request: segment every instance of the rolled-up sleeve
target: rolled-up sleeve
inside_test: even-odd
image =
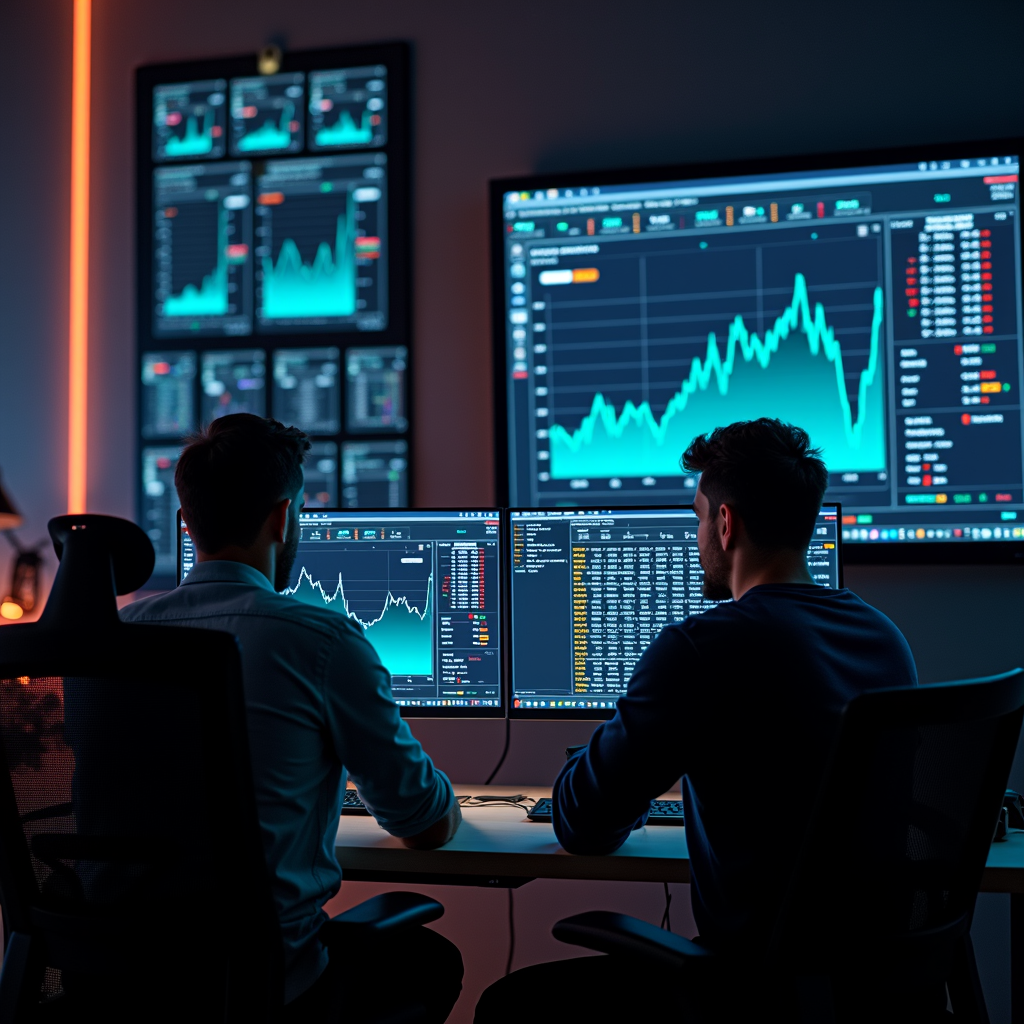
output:
[[[683,703],[686,675],[698,670],[694,645],[678,627],[666,627],[642,655],[629,682],[626,694],[620,697],[614,717],[596,729],[587,747],[564,764],[553,789],[553,825],[560,844],[570,853],[603,854],[618,850],[632,831],[645,823],[651,800],[668,790],[685,771],[686,742]]]
[[[424,831],[447,814],[455,798],[447,776],[436,768],[403,719],[391,695],[390,676],[376,652],[357,625],[349,622],[349,629],[341,642],[334,645],[325,668],[324,689],[327,724],[339,755],[366,806],[381,827],[396,837],[409,837]]]

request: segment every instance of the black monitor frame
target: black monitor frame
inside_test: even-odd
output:
[[[510,191],[570,187],[582,187],[766,174],[790,171],[807,171],[989,156],[996,152],[1024,155],[1024,136],[995,139],[945,142],[909,147],[802,154],[768,158],[565,172],[494,179],[490,181],[490,229],[493,391],[496,491],[498,504],[509,504],[509,461],[506,318],[503,234],[503,195]],[[850,564],[1024,564],[1024,542],[916,542],[849,543],[845,557]],[[1024,216],[1017,223],[1024,247]]]
[[[512,579],[511,558],[506,556],[505,589],[503,600],[505,611],[504,635],[506,655],[505,676],[508,687],[503,699],[509,719],[521,720],[572,721],[605,721],[614,717],[615,709],[565,709],[561,711],[547,709],[517,708],[513,707],[512,602]],[[607,512],[612,516],[632,511],[673,512],[693,510],[693,505],[653,505],[627,505],[610,507],[606,505],[582,506],[571,510],[575,512]],[[839,521],[837,533],[839,588],[844,588],[844,556],[846,549],[843,544],[841,532],[842,507],[840,503],[826,502],[822,507],[835,506]],[[515,513],[556,510],[539,510],[534,507],[505,508],[505,541],[510,541],[512,526],[512,517]]]
[[[135,367],[136,422],[133,477],[137,515],[141,517],[144,501],[141,467],[142,449],[148,447],[175,447],[181,440],[149,440],[142,437],[143,391],[140,370],[144,352],[192,348],[198,352],[194,393],[198,393],[202,352],[243,350],[335,347],[340,350],[342,400],[340,429],[335,435],[316,435],[315,440],[332,440],[338,447],[337,487],[341,501],[343,443],[406,442],[406,489],[408,506],[414,502],[414,370],[412,296],[412,136],[411,47],[406,41],[283,52],[279,73],[312,71],[383,64],[388,68],[387,140],[382,146],[341,152],[315,152],[307,147],[299,153],[243,158],[226,153],[220,159],[191,161],[204,165],[248,159],[257,164],[265,160],[311,159],[340,155],[387,153],[387,196],[388,324],[380,331],[289,330],[260,332],[255,321],[255,299],[252,328],[248,334],[164,338],[154,334],[152,310],[153,251],[151,239],[153,171],[158,167],[171,167],[189,163],[188,159],[158,164],[152,157],[153,90],[157,86],[182,82],[260,76],[257,54],[148,65],[135,69],[136,352]],[[404,346],[408,353],[405,375],[406,420],[410,425],[403,431],[349,431],[345,411],[345,359],[348,348]],[[156,573],[150,587],[164,588],[177,583],[168,573]],[[267,413],[272,415],[271,396],[267,394]]]
[[[398,706],[403,718],[438,719],[502,719],[506,717],[507,709],[506,699],[507,657],[506,629],[509,618],[506,613],[506,589],[504,564],[506,560],[506,529],[508,518],[504,509],[492,507],[373,508],[317,508],[302,509],[309,513],[346,516],[355,515],[374,515],[387,516],[458,512],[483,512],[494,516],[498,521],[498,591],[499,599],[498,620],[500,629],[498,653],[499,671],[499,706],[495,708],[427,707]],[[182,544],[182,516],[179,508],[176,523],[177,567],[174,586],[180,585],[183,553]]]

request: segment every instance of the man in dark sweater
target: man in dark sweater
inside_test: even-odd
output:
[[[731,424],[696,439],[682,458],[685,469],[703,474],[694,499],[706,597],[731,601],[665,628],[642,656],[612,719],[596,729],[588,745],[567,762],[554,786],[554,828],[561,845],[571,853],[596,854],[615,852],[646,819],[649,803],[682,776],[693,912],[703,943],[724,950],[756,950],[767,942],[845,704],[867,689],[918,684],[911,650],[894,623],[850,592],[815,586],[807,567],[807,548],[827,482],[826,466],[803,430],[771,419]],[[493,986],[483,996],[477,1010],[477,1023],[511,1020],[517,1006],[511,992],[534,992],[529,1013],[535,1024],[573,1012],[595,1022],[651,1004],[639,994],[656,987],[644,968],[602,956],[527,967]],[[665,1009],[685,1010],[685,998],[671,994]]]

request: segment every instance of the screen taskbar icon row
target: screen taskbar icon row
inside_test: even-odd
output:
[[[433,708],[437,707],[488,708],[498,708],[502,706],[502,702],[498,699],[472,698],[433,699],[427,700],[394,698],[394,703],[400,707],[414,707]]]
[[[515,698],[512,703],[513,708],[528,708],[532,709],[553,708],[578,709],[615,709],[617,700],[602,700],[598,701],[592,700],[531,700]]]
[[[849,515],[843,517],[842,537],[845,542],[916,542],[925,541],[958,543],[1024,541],[1024,526],[1016,523],[1021,514],[1017,511],[1004,511],[1000,511],[1000,521],[998,525],[988,520],[984,522],[962,522],[955,525],[938,524],[934,522],[899,525],[889,524],[870,514]]]

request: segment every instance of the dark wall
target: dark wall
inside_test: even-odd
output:
[[[486,187],[488,178],[523,173],[746,157],[1024,134],[1024,5],[1015,0],[966,3],[869,0],[860,4],[529,0],[514,5],[456,0],[382,0],[361,6],[313,0],[178,0],[173,5],[100,0],[94,14],[90,509],[133,515],[133,69],[140,64],[253,51],[272,38],[293,49],[407,38],[414,44],[415,117],[416,493],[419,504],[485,503],[493,500]],[[16,145],[6,133],[0,159],[0,414],[0,468],[29,519],[23,534],[33,540],[65,505],[70,5],[62,0],[11,0],[0,8],[0,37],[8,44],[0,84],[22,118]],[[850,568],[848,583],[892,616],[908,636],[926,681],[994,671],[1024,660],[1018,637],[1024,604],[1024,579],[1019,569]],[[534,883],[519,893],[520,964],[570,952],[546,937],[558,915],[601,905],[658,918],[661,887]],[[499,973],[504,957],[504,894],[448,891],[445,929],[465,948],[470,971],[465,1003]],[[481,780],[500,750],[500,723],[422,723],[416,732],[454,779]],[[548,784],[567,744],[585,738],[589,728],[530,723],[513,725],[513,749],[500,779]],[[976,929],[995,1020],[1006,1020],[1005,899],[993,897],[982,904],[983,928]],[[351,885],[345,898],[353,901],[366,887]],[[692,927],[685,913],[676,930]]]
[[[72,24],[68,5],[57,0],[0,5],[0,39],[5,51],[0,68],[0,90],[11,99],[15,123],[0,145],[0,472],[5,488],[27,520],[19,534],[23,543],[33,544],[46,537],[46,520],[67,510],[67,375],[70,226],[70,122]],[[0,589],[6,594],[10,577],[9,546],[0,540]]]

